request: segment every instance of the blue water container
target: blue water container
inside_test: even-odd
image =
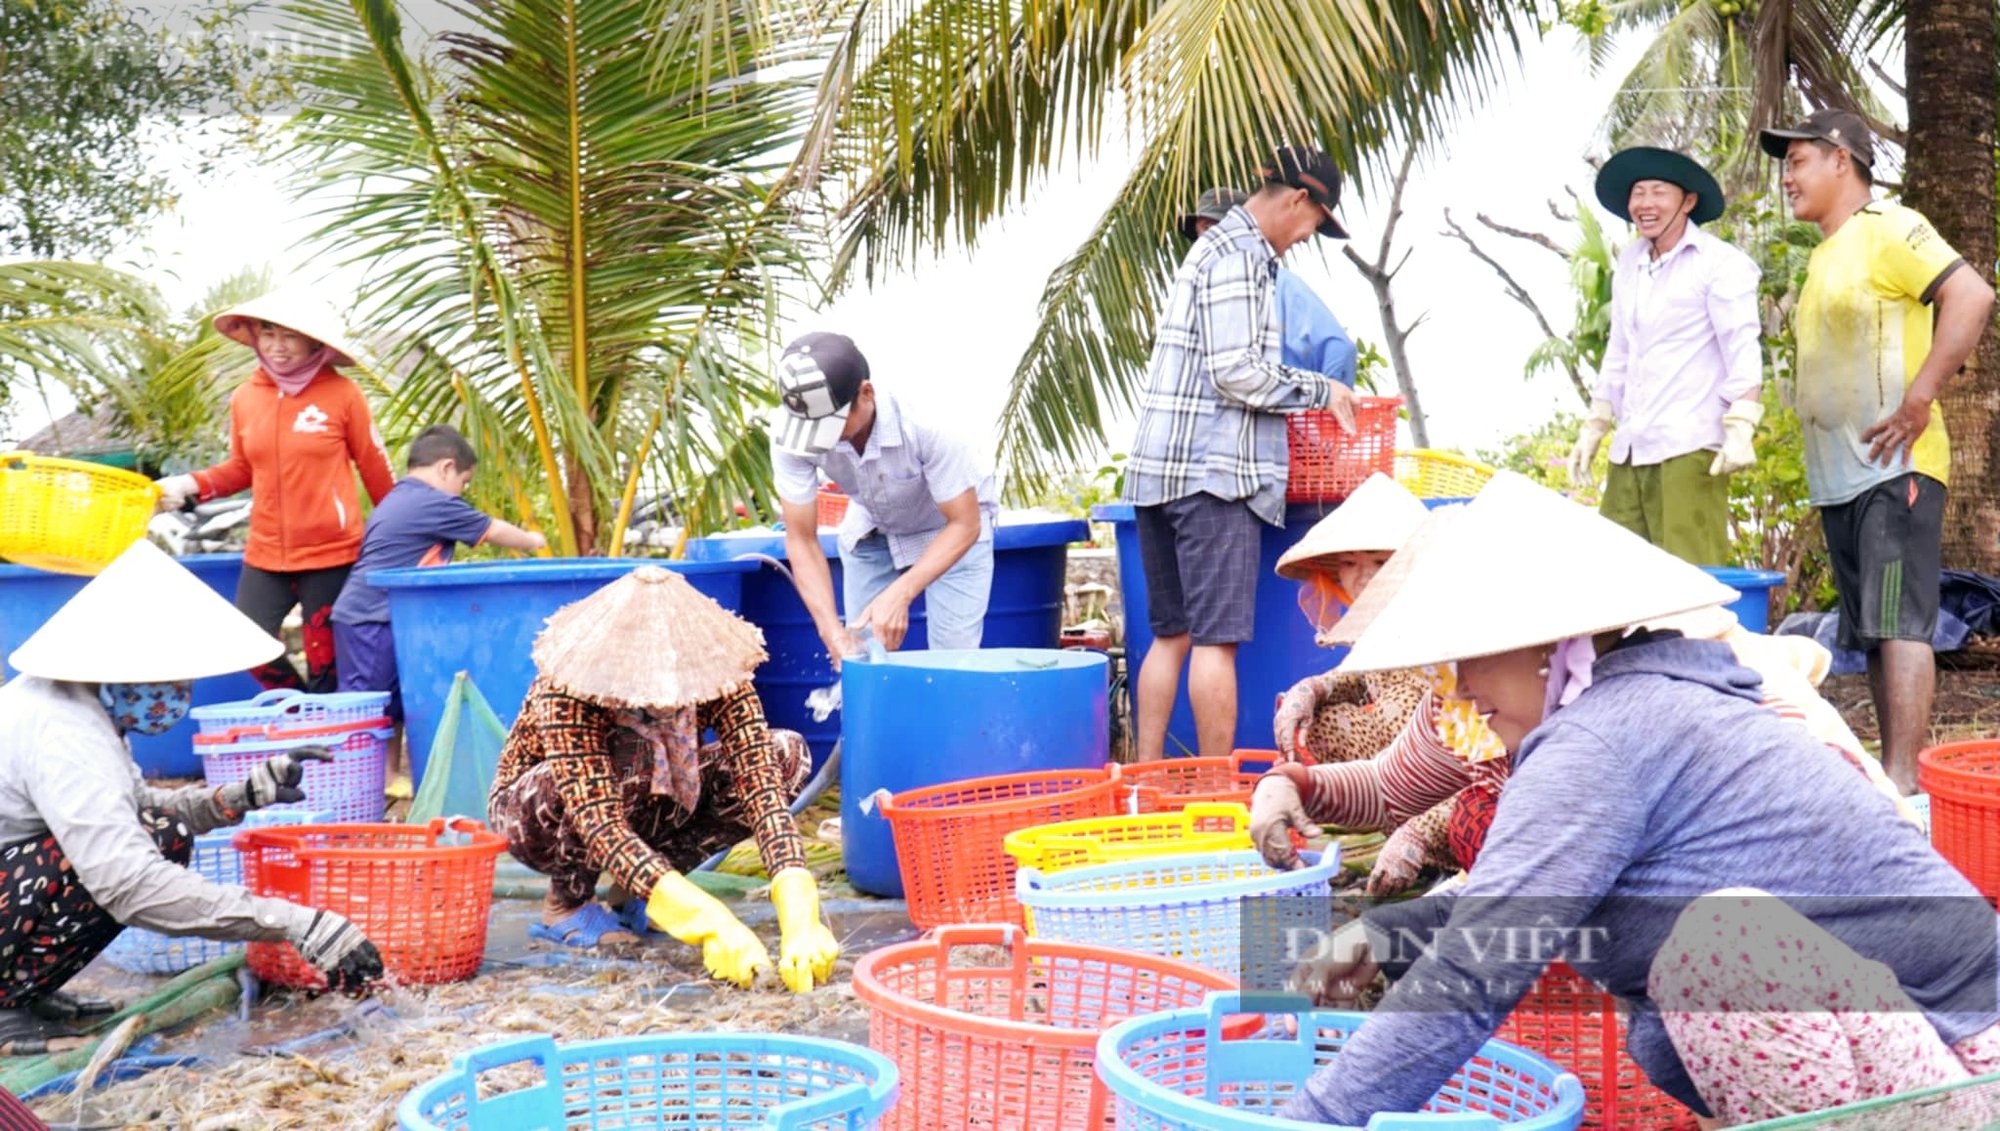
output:
[[[1737,601],[1727,606],[1746,630],[1757,633],[1769,632],[1771,590],[1785,583],[1787,575],[1773,571],[1727,567],[1700,567],[1711,576],[1742,594]]]
[[[743,579],[742,615],[763,630],[770,659],[756,674],[755,685],[771,725],[801,732],[810,746],[816,767],[823,762],[842,732],[840,714],[816,722],[804,704],[809,693],[836,680],[820,637],[788,576],[761,560],[786,561],[783,534],[740,533],[690,540],[685,554],[690,561],[724,561],[749,556],[760,568]],[[1089,538],[1088,524],[1080,520],[1003,524],[995,528],[994,577],[982,644],[986,648],[1055,648],[1060,642],[1067,545]],[[836,537],[830,533],[820,535],[820,545],[828,558],[836,604],[845,612],[842,594],[843,574]],[[921,596],[910,608],[910,627],[902,650],[927,648],[927,617]]]
[[[1267,749],[1273,746],[1273,720],[1277,699],[1303,677],[1331,670],[1345,654],[1345,648],[1329,649],[1314,643],[1315,631],[1298,606],[1299,584],[1275,575],[1276,560],[1332,509],[1334,505],[1290,505],[1283,528],[1260,524],[1262,533],[1252,640],[1237,649],[1238,715],[1235,744],[1238,749]],[[1154,639],[1148,616],[1148,589],[1140,556],[1133,508],[1125,503],[1095,507],[1092,518],[1114,524],[1125,625],[1125,644],[1128,684],[1133,690],[1133,711],[1140,669]],[[1169,722],[1166,753],[1169,757],[1198,752],[1184,664],[1173,714]]]
[[[90,580],[86,577],[52,573],[16,565],[0,565],[0,664]],[[192,738],[198,729],[192,721],[185,720],[162,736],[132,735],[131,745],[135,760],[147,777],[200,778],[203,764],[193,751]],[[190,555],[176,560],[232,605],[242,562],[241,554]],[[195,681],[192,701],[195,706],[249,699],[264,689],[246,673],[231,673]],[[9,680],[18,674],[8,665],[1,669]]]
[[[668,561],[642,558],[578,558],[486,562],[372,572],[370,582],[387,591],[405,715],[406,741],[413,780],[419,782],[457,671],[466,671],[503,723],[511,726],[535,673],[531,647],[549,615],[643,565],[661,565],[681,573],[695,588],[731,611],[740,610],[742,577],[757,567],[753,563]]]
[[[843,852],[850,882],[861,891],[892,897],[902,896],[902,883],[889,822],[872,808],[864,813],[861,805],[880,788],[892,793],[976,777],[1043,770],[1102,767],[1109,758],[1108,675],[1106,658],[1098,652],[1051,649],[987,649],[893,653],[878,660],[852,659],[843,665],[841,808]]]

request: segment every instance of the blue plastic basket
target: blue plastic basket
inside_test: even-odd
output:
[[[1051,874],[1024,867],[1016,874],[1017,898],[1027,913],[1029,932],[1035,937],[1122,948],[1186,961],[1235,977],[1248,989],[1283,988],[1296,963],[1285,943],[1294,931],[1323,932],[1332,929],[1331,880],[1341,872],[1337,845],[1323,855],[1301,854],[1305,865],[1294,872],[1271,869],[1256,851],[1214,851],[1158,856],[1071,869]],[[1244,940],[1254,943],[1246,955]]]
[[[1298,1009],[1275,1013],[1248,1008],[1241,994],[1213,994],[1202,1008],[1156,1013],[1122,1022],[1099,1038],[1096,1071],[1114,1098],[1117,1131],[1329,1131],[1325,1125],[1280,1118],[1274,1114],[1315,1071],[1331,1062],[1367,1018],[1366,1014],[1311,1009],[1301,997]],[[1368,1125],[1369,1131],[1471,1131],[1504,1127],[1514,1131],[1573,1131],[1584,1118],[1585,1093],[1577,1078],[1546,1058],[1499,1040],[1488,1040],[1418,1114],[1378,1114]],[[1243,1039],[1224,1039],[1222,1022],[1262,1013],[1266,1023]],[[1268,996],[1254,1001],[1260,1007],[1273,1004]]]
[[[238,728],[272,726],[287,728],[369,722],[386,714],[390,696],[388,692],[350,692],[310,694],[293,689],[271,689],[249,700],[196,707],[189,712],[202,734],[222,734]]]
[[[136,974],[174,975],[242,949],[243,944],[189,936],[168,936],[143,928],[129,927],[121,931],[103,953],[105,960],[118,968]],[[224,827],[195,837],[188,868],[214,883],[242,885],[241,856],[231,843],[236,827]],[[324,812],[289,809],[266,809],[245,814],[240,827],[264,827],[313,823],[326,819]]]
[[[814,1038],[744,1034],[702,1033],[609,1039],[561,1045],[545,1034],[487,1045],[456,1057],[450,1072],[409,1092],[396,1111],[403,1131],[514,1131],[519,1128],[618,1129],[636,1131],[652,1128],[751,1129],[755,1131],[863,1131],[874,1128],[898,1095],[897,1069],[886,1057],[858,1046]],[[506,1077],[481,1083],[481,1074],[504,1071]],[[537,1078],[526,1086],[508,1087],[529,1074]]]

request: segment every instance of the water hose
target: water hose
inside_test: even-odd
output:
[[[18,1096],[59,1077],[86,1067],[102,1040],[128,1018],[139,1015],[142,1020],[139,1036],[175,1026],[236,1004],[242,992],[236,976],[245,959],[240,950],[176,976],[153,995],[98,1021],[90,1030],[96,1036],[78,1049],[36,1057],[14,1060],[0,1067],[0,1087]]]

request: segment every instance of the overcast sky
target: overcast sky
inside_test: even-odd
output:
[[[1475,211],[1567,241],[1573,230],[1550,216],[1546,202],[1589,190],[1586,158],[1597,147],[1595,126],[1619,78],[1637,57],[1644,38],[1629,39],[1603,74],[1591,76],[1571,34],[1563,29],[1534,44],[1484,105],[1464,113],[1431,160],[1420,165],[1407,191],[1398,244],[1415,250],[1396,288],[1402,317],[1429,316],[1409,345],[1435,445],[1474,450],[1535,426],[1558,408],[1577,408],[1566,378],[1552,372],[1526,381],[1521,364],[1542,337],[1527,313],[1506,297],[1494,273],[1440,233],[1445,207],[1470,228]],[[1033,328],[1035,308],[1048,274],[1084,238],[1122,177],[1122,155],[1108,155],[1091,166],[1061,172],[971,250],[948,253],[866,290],[851,291],[823,310],[797,310],[791,328],[836,329],[855,337],[877,377],[918,410],[951,423],[990,451],[1009,379]],[[316,261],[304,242],[310,224],[267,171],[241,166],[201,184],[184,175],[181,204],[119,258],[154,281],[176,307],[196,302],[209,287],[247,265],[269,262],[279,274]],[[1331,242],[1319,241],[1293,253],[1291,266],[1315,286],[1354,336],[1382,343],[1372,292]],[[1483,232],[1482,243],[1540,298],[1559,332],[1567,329],[1571,302],[1562,261],[1543,249]],[[1343,213],[1358,250],[1373,257],[1387,192],[1352,185]],[[43,424],[46,414],[22,404],[13,430],[24,435]],[[1130,441],[1130,424],[1119,424],[1107,439],[1115,451]],[[328,279],[336,303],[346,277]]]

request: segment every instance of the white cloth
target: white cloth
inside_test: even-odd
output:
[[[284,901],[255,896],[240,886],[217,884],[166,859],[138,818],[141,806],[160,808],[182,819],[197,835],[223,824],[223,816],[205,784],[167,791],[145,785],[128,749],[97,699],[95,685],[59,682],[25,676],[0,688],[0,845],[52,834],[87,892],[118,922],[173,935],[193,935],[220,940],[281,941],[311,910]]]
[[[1762,376],[1761,331],[1757,301],[1760,270],[1747,255],[1691,224],[1682,239],[1658,262],[1651,261],[1648,241],[1640,239],[1623,250],[1615,266],[1609,336],[1594,394],[1613,404],[1617,425],[1608,455],[1613,463],[1649,466],[1697,450],[1719,450],[1724,440],[1722,416],[1732,402],[1758,399]]]
[[[999,508],[994,477],[964,442],[905,415],[892,394],[876,390],[875,419],[863,452],[857,453],[850,441],[842,440],[816,460],[774,448],[772,454],[775,487],[782,501],[796,506],[815,502],[821,472],[851,498],[847,514],[838,532],[843,555],[870,534],[880,530],[888,542],[896,568],[912,566],[947,523],[938,505],[974,489],[981,511],[981,541],[990,541]]]

